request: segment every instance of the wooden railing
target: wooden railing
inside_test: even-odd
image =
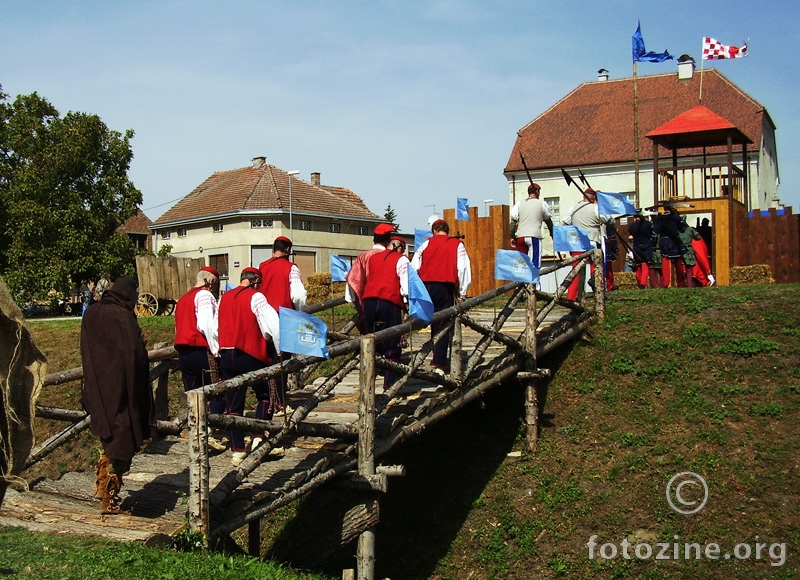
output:
[[[590,260],[594,261],[596,288],[602,288],[602,257],[598,249],[568,259],[541,270],[541,276],[562,268],[572,268],[554,294],[540,292],[531,285],[513,281],[433,315],[432,322],[446,322],[444,329],[413,353],[407,365],[375,356],[375,346],[386,340],[418,331],[427,325],[416,318],[376,333],[353,338],[348,335],[357,322],[353,318],[339,330],[329,333],[328,351],[335,367],[307,400],[300,404],[286,421],[265,421],[235,416],[207,414],[209,398],[252,386],[280,375],[295,374],[301,387],[323,359],[301,355],[275,365],[187,392],[188,418],[168,418],[167,374],[177,366],[177,353],[171,346],[149,352],[160,433],[175,434],[188,430],[189,461],[188,522],[191,530],[201,533],[208,543],[248,524],[255,535],[261,518],[336,477],[346,475],[355,488],[386,491],[386,478],[402,468],[377,468],[374,461],[398,443],[423,431],[428,426],[480,397],[486,390],[515,377],[527,384],[526,411],[529,450],[536,448],[539,412],[535,384],[550,372],[538,367],[538,358],[577,336],[589,325],[594,315],[604,316],[604,293],[594,295],[593,310],[588,309],[582,290],[577,303],[564,298],[572,279],[582,277]],[[312,469],[303,483],[281,496],[253,502],[251,506],[226,520],[224,507],[234,492],[263,462],[272,449],[301,435],[338,438],[347,445],[337,462]],[[238,429],[248,432],[270,433],[264,443],[247,456],[241,464],[223,476],[216,486],[211,487],[208,442],[209,427]],[[447,387],[448,394],[424,415],[393,423],[387,434],[377,438],[374,425],[411,377]],[[353,370],[360,369],[358,419],[354,424],[314,423],[305,421],[309,413]],[[37,407],[37,416],[68,421],[71,425],[30,452],[26,467],[38,461],[88,427],[90,418],[84,411]],[[434,341],[452,329],[450,376],[443,377],[422,367],[432,350]],[[505,333],[502,328],[516,309],[525,306],[525,329],[518,336]],[[380,396],[375,391],[376,369],[388,369],[402,376]],[[46,375],[45,387],[82,379],[82,368]],[[550,327],[546,336],[536,333],[556,306],[566,307],[569,316]],[[359,543],[359,570],[367,569],[371,560],[369,530]],[[469,315],[471,310],[491,304],[497,313],[489,326]],[[472,352],[464,352],[463,331],[465,326],[480,336]],[[342,297],[307,308],[311,314],[343,303]],[[484,361],[484,356],[492,343],[506,347],[503,352]],[[498,310],[496,298],[507,298]]]
[[[745,173],[736,166],[729,166],[726,162],[717,164],[693,165],[659,168],[658,175],[658,200],[663,201],[678,197],[683,197],[693,199],[704,199],[725,197],[732,194],[735,200],[744,203],[745,189]]]

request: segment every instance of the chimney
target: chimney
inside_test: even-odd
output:
[[[316,186],[320,186],[321,185],[320,176],[320,172],[312,172],[311,175],[311,184]]]
[[[603,82],[608,80],[609,76],[609,71],[603,68],[601,68],[598,72],[598,82]]]
[[[265,165],[266,161],[266,157],[264,156],[257,156],[259,157],[254,157],[252,160],[252,168],[257,169]]]
[[[688,80],[692,79],[695,68],[695,62],[693,58],[687,54],[684,54],[678,58],[678,80]]]

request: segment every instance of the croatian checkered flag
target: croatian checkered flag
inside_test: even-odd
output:
[[[709,37],[703,37],[702,60],[726,59],[739,58],[748,56],[746,41],[741,48],[734,46],[727,46],[719,43],[716,39]]]

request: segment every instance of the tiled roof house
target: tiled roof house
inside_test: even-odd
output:
[[[738,129],[751,141],[747,153],[748,209],[762,209],[777,206],[778,167],[774,124],[764,106],[748,95],[715,69],[695,73],[693,60],[679,63],[680,72],[636,77],[638,119],[639,193],[637,200],[635,193],[634,100],[634,78],[609,80],[603,75],[597,81],[582,84],[520,130],[504,171],[509,183],[511,204],[526,196],[528,180],[520,157],[522,153],[534,179],[542,185],[542,195],[562,216],[569,207],[580,199],[580,193],[564,181],[560,169],[565,168],[577,177],[577,168],[581,169],[594,189],[626,193],[640,207],[654,205],[653,141],[646,135],[700,104]],[[690,165],[703,162],[703,149],[680,149],[677,159],[679,165]],[[710,147],[705,150],[706,160],[723,159],[726,155],[726,147]],[[658,156],[672,165],[671,152],[662,147]],[[739,166],[743,166],[742,153],[736,153]]]
[[[140,209],[136,214],[131,217],[118,227],[116,231],[127,234],[136,248],[152,250],[152,242],[150,226],[152,222]]]
[[[303,180],[267,163],[265,157],[256,157],[251,166],[214,173],[153,223],[151,228],[155,233],[154,252],[163,244],[169,243],[175,256],[196,258],[203,257],[233,283],[237,283],[242,269],[259,263],[271,256],[271,245],[277,236],[287,236],[293,239],[295,259],[304,277],[315,272],[329,270],[330,253],[352,258],[371,246],[373,228],[382,218],[370,211],[359,196],[345,188],[320,185],[320,173],[312,173],[310,182]]]

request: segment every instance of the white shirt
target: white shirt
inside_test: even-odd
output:
[[[551,218],[551,212],[547,203],[534,196],[529,197],[516,203],[512,208],[510,214],[510,219],[512,226],[512,232],[516,238],[531,237],[542,238],[542,224]]]
[[[194,301],[195,312],[197,323],[197,330],[202,333],[208,343],[210,352],[214,356],[218,356],[219,351],[218,332],[218,303],[211,292],[206,289],[202,289],[195,294]]]
[[[267,301],[264,295],[259,292],[254,292],[251,301],[251,309],[257,320],[261,332],[265,339],[269,340],[271,339],[275,346],[276,352],[280,352],[280,326],[279,315],[275,310]]]
[[[306,305],[307,297],[307,292],[302,282],[300,271],[296,264],[293,264],[289,274],[290,296],[296,310],[299,310]]]

